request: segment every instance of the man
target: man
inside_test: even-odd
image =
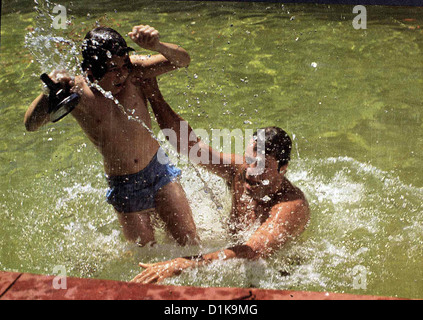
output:
[[[160,92],[155,79],[149,79],[145,91],[161,129],[171,129],[176,133],[178,142],[173,146],[181,153],[190,154],[195,146],[200,154],[204,152],[208,155],[210,161],[201,165],[226,180],[232,194],[232,209],[230,215],[231,231],[237,233],[257,222],[261,225],[244,244],[195,257],[178,258],[168,261],[152,264],[139,264],[146,269],[131,281],[141,283],[155,283],[172,276],[177,275],[185,269],[200,267],[216,260],[236,258],[252,259],[265,258],[281,247],[288,241],[304,231],[310,218],[309,206],[302,191],[291,184],[285,176],[290,158],[292,143],[288,135],[281,128],[271,127],[265,129],[264,155],[258,147],[262,141],[256,141],[262,137],[258,134],[252,139],[244,157],[233,154],[223,154],[213,149],[196,137],[191,127],[188,124],[188,135],[191,140],[187,143],[181,143],[181,125],[187,126],[183,119],[173,111],[164,99]],[[265,166],[260,169],[256,164],[264,162]],[[182,145],[188,145],[188,150],[183,150]],[[212,159],[221,159],[218,164]],[[255,159],[262,161],[251,161]]]
[[[80,96],[80,102],[71,113],[88,137],[103,156],[105,171],[109,185],[107,200],[115,209],[127,240],[143,245],[154,242],[154,231],[150,217],[153,209],[164,222],[168,231],[180,245],[199,243],[195,225],[186,195],[177,179],[181,171],[172,165],[159,163],[158,159],[159,144],[141,123],[129,120],[127,114],[141,121],[151,130],[151,121],[147,107],[147,101],[143,93],[142,80],[151,77],[155,77],[175,69],[188,66],[190,59],[189,55],[181,46],[160,42],[158,31],[147,25],[136,26],[128,34],[133,41],[142,48],[160,53],[150,56],[127,55],[130,50],[121,34],[110,28],[99,27],[88,32],[83,43],[82,57],[82,68],[87,76],[78,76],[72,79],[64,72],[54,71],[51,75],[55,81],[60,83],[64,90],[78,92]],[[26,112],[24,121],[27,131],[34,131],[50,121],[49,106],[49,97],[41,93],[34,101]],[[107,92],[120,102],[123,110],[100,90]]]

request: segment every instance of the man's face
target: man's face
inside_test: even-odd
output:
[[[280,178],[281,174],[279,173],[277,160],[272,156],[262,154],[261,150],[257,150],[257,143],[253,138],[246,149],[245,156],[248,166],[246,173],[246,184],[245,186],[248,194],[257,199],[261,199],[267,195],[269,196],[275,192],[280,183]]]
[[[129,75],[130,71],[131,64],[129,56],[126,54],[123,56],[117,56],[115,55],[110,59],[106,62],[107,71],[105,75],[101,79],[98,83],[104,90],[109,91],[113,94],[116,94],[120,92],[124,86],[124,84]]]

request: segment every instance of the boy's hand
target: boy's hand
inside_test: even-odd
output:
[[[138,45],[143,48],[154,51],[158,51],[160,44],[159,40],[160,36],[159,32],[154,28],[147,25],[141,25],[139,26],[134,26],[132,32],[128,33],[129,37]]]
[[[64,85],[72,85],[73,80],[65,70],[53,70],[49,75],[49,76],[54,82],[63,84]]]
[[[59,83],[61,84],[62,88],[64,88],[66,90],[70,90],[70,88],[74,87],[75,83],[74,79],[64,70],[53,70],[49,75],[49,76],[54,82]]]

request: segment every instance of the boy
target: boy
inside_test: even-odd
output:
[[[82,48],[83,61],[81,67],[85,72],[88,80],[83,76],[77,76],[72,80],[65,72],[55,71],[49,76],[61,84],[63,88],[80,94],[80,102],[71,113],[81,127],[103,156],[105,173],[110,187],[107,194],[107,201],[114,206],[126,238],[142,246],[154,241],[154,230],[151,223],[150,215],[153,209],[164,222],[168,231],[180,245],[198,243],[198,238],[190,207],[182,187],[176,180],[181,171],[172,165],[162,165],[157,158],[160,145],[141,124],[128,118],[111,99],[106,98],[101,92],[89,84],[95,82],[105,91],[109,91],[134,118],[138,117],[151,129],[151,121],[146,105],[147,101],[142,89],[142,80],[160,75],[175,69],[188,66],[190,61],[188,53],[177,45],[160,42],[158,31],[149,26],[136,26],[128,34],[133,41],[142,48],[160,53],[152,56],[127,55],[133,49],[128,47],[123,37],[113,29],[104,27],[95,28],[86,35]],[[48,97],[41,93],[30,106],[25,115],[24,123],[28,131],[35,131],[50,120],[48,109]]]

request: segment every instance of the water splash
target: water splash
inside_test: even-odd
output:
[[[71,75],[76,75],[79,70],[80,61],[79,56],[79,46],[73,41],[66,38],[66,32],[62,29],[55,29],[53,25],[55,17],[51,14],[54,4],[47,0],[42,1],[33,0],[36,4],[34,8],[37,13],[36,20],[36,27],[31,31],[25,35],[25,46],[31,53],[40,67],[41,73],[47,72],[48,73],[54,70],[66,70]],[[68,24],[71,23],[69,19]]]
[[[296,134],[292,134],[292,137],[295,144],[295,151],[296,149],[298,159],[300,159],[300,157],[298,145],[298,140],[296,136]]]

